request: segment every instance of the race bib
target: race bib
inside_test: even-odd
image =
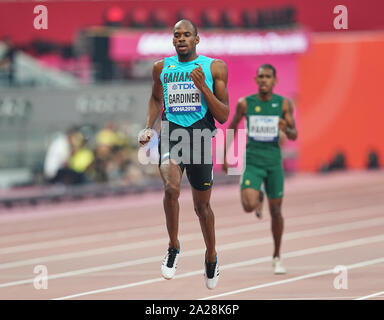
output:
[[[181,82],[177,83],[167,83],[168,93],[168,111],[171,113],[196,112],[201,112],[201,91],[195,87],[194,82]]]
[[[279,116],[249,116],[249,137],[257,141],[261,141],[268,142],[277,141],[278,137],[278,128]]]

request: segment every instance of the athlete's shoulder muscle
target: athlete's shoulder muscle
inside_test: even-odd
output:
[[[164,60],[158,60],[160,61],[156,61],[153,66],[152,76],[153,82],[152,91],[152,95],[155,99],[160,100],[162,99],[162,85],[160,77],[163,69],[164,64]]]
[[[224,61],[219,59],[216,59],[212,61],[211,66],[211,71],[213,79],[218,79],[223,80],[226,84],[228,80],[228,72],[227,67]]]
[[[237,117],[241,117],[245,115],[246,115],[247,111],[247,102],[246,97],[242,97],[240,98],[239,99],[236,108],[236,115]]]
[[[215,59],[217,60],[213,60],[210,67],[213,81],[213,92],[216,97],[223,103],[227,106],[229,106],[229,98],[227,86],[228,78],[228,74],[226,64],[221,60]]]
[[[153,70],[153,75],[158,75],[159,77],[161,73],[164,66],[164,59],[160,60],[159,60],[155,62],[154,61]]]
[[[293,103],[290,99],[283,97],[281,98],[283,98],[282,103],[282,109],[283,113],[287,113],[287,112],[291,114],[293,113],[294,108]]]

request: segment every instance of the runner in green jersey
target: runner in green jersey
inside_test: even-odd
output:
[[[290,100],[273,93],[273,88],[277,81],[275,68],[271,65],[265,64],[259,67],[257,75],[255,79],[258,86],[258,93],[239,99],[235,114],[228,128],[237,131],[238,125],[242,118],[246,116],[247,140],[244,169],[241,179],[241,201],[245,212],[255,212],[257,216],[261,217],[262,202],[264,197],[261,188],[263,182],[268,198],[274,243],[273,264],[275,274],[282,274],[286,272],[280,259],[280,249],[284,223],[281,211],[283,195],[284,176],[279,138],[283,132],[289,140],[294,140],[298,137],[293,116],[293,106]],[[224,157],[223,171],[227,172],[228,168],[226,157]],[[228,146],[232,141],[227,141]]]

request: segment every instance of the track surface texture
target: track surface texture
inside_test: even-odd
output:
[[[266,300],[323,300],[384,299],[384,170],[378,171],[353,171],[318,175],[298,174],[286,180],[283,213],[285,224],[282,246],[282,259],[287,270],[286,275],[273,275],[272,263],[273,246],[268,208],[264,203],[264,219],[258,220],[254,214],[247,214],[241,209],[239,185],[214,186],[211,205],[215,214],[216,237],[220,276],[218,287],[209,291],[205,286],[203,276],[203,262],[205,249],[198,219],[194,211],[190,189],[183,189],[180,198],[180,235],[181,251],[176,277],[169,281],[161,277],[160,266],[168,246],[161,192],[147,193],[140,195],[87,200],[9,209],[0,211],[0,300],[38,299],[123,300],[177,300],[181,299]]]

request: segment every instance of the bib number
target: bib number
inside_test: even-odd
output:
[[[278,137],[278,128],[279,116],[249,116],[249,137],[257,141],[270,142],[277,141]]]
[[[168,111],[171,113],[200,112],[201,110],[201,91],[195,87],[194,82],[182,82],[178,83],[167,83],[168,95]]]

